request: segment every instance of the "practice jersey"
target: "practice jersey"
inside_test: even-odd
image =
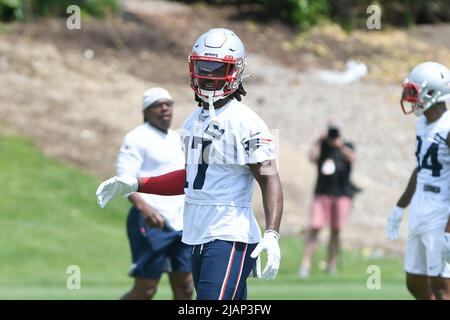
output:
[[[117,175],[136,178],[143,177],[157,176],[177,170],[184,169],[185,165],[184,158],[179,136],[177,132],[169,130],[167,134],[146,123],[135,128],[126,135],[121,146],[117,163]],[[183,226],[183,218],[184,196],[163,196],[150,194],[140,193],[143,198],[149,205],[157,210],[163,217],[168,226],[177,231],[182,230]]]
[[[253,111],[243,104],[233,99],[221,108],[215,110],[218,123],[210,121],[209,112],[200,108],[191,115],[183,124],[180,134],[186,159],[186,167],[187,175],[185,189],[185,204],[183,242],[190,244],[200,244],[217,239],[222,240],[255,243],[260,241],[261,236],[260,231],[252,210],[252,197],[254,189],[255,181],[248,165],[268,160],[275,159],[275,143],[272,135],[264,122]]]
[[[428,125],[425,116],[421,116],[418,121],[416,128],[416,157],[418,165],[418,169],[416,189],[411,203],[410,212],[409,225],[410,233],[417,234],[441,228],[444,229],[449,217],[450,209],[450,150],[447,144],[447,137],[450,131],[450,112],[445,112],[438,120]]]

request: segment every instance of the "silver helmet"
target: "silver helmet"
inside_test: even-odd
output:
[[[189,56],[190,84],[195,93],[205,102],[212,100],[213,102],[222,99],[237,90],[242,81],[242,73],[247,63],[245,49],[244,45],[237,35],[233,31],[223,28],[213,28],[200,36],[195,42],[193,46],[192,51]]]
[[[400,101],[403,112],[406,114],[414,113],[418,116],[422,115],[424,111],[428,109],[438,102],[446,102],[450,101],[450,70],[443,65],[435,62],[425,62],[418,65],[413,69],[408,77],[404,81],[402,85],[403,89],[402,96]]]

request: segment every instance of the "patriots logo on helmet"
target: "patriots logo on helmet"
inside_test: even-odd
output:
[[[205,133],[210,135],[211,136],[216,139],[220,139],[224,133],[225,131],[225,130],[221,128],[215,123],[210,123],[207,128],[206,127]]]

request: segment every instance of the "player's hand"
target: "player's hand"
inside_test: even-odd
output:
[[[120,177],[116,176],[101,183],[96,192],[97,199],[99,204],[101,208],[104,208],[107,203],[114,197],[121,195],[125,195],[129,193],[136,192],[138,188],[138,182],[136,178]]]
[[[257,258],[262,251],[266,251],[268,260],[262,274],[262,278],[267,279],[273,279],[275,278],[279,268],[281,256],[279,245],[278,243],[279,235],[276,231],[271,230],[267,230],[264,234],[263,238],[259,244],[256,247],[251,254],[251,258]]]
[[[162,229],[165,225],[165,221],[161,214],[160,214],[154,210],[148,209],[142,211],[142,214],[145,221],[148,226],[152,228]]]
[[[385,230],[387,238],[390,240],[395,240],[399,238],[400,232],[400,227],[403,216],[404,210],[405,209],[397,206],[392,210],[392,211],[388,218]]]
[[[445,232],[443,236],[443,240],[442,251],[444,261],[445,261],[448,263],[450,263],[450,234],[449,232]]]

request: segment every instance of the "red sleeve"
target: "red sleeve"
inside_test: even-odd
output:
[[[184,189],[186,178],[186,170],[182,169],[165,174],[160,176],[139,178],[138,181],[138,192],[160,195],[170,196],[175,195],[180,195],[184,194]]]

